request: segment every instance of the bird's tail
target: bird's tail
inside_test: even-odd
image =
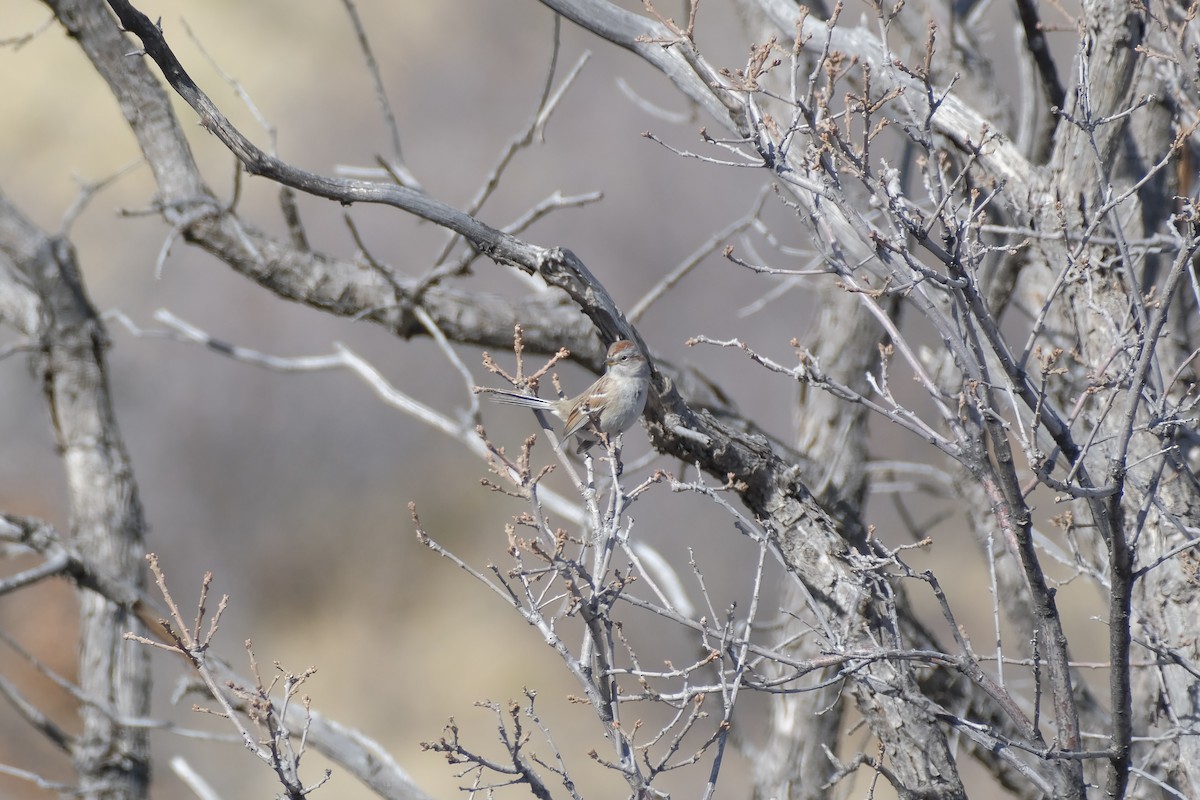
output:
[[[483,387],[478,388],[480,394],[486,394],[491,401],[497,403],[550,411],[553,411],[553,404],[545,399],[512,391]]]

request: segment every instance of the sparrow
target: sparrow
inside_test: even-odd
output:
[[[599,440],[597,432],[612,438],[630,428],[642,415],[648,395],[650,372],[648,361],[631,340],[620,340],[613,343],[607,351],[605,373],[586,390],[574,398],[550,400],[507,390],[485,389],[493,402],[549,411],[565,423],[563,438],[576,437],[577,453],[584,453]]]

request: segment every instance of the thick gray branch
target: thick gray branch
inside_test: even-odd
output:
[[[21,284],[38,295],[36,366],[41,375],[50,418],[66,472],[72,536],[76,547],[107,575],[128,575],[135,582],[142,574],[145,523],[131,466],[112,408],[106,376],[104,328],[87,295],[72,247],[65,240],[44,234],[0,194],[0,251],[21,276]],[[128,719],[145,717],[149,704],[149,674],[145,653],[122,638],[135,625],[126,610],[92,591],[81,594],[80,688],[89,696],[96,697]],[[149,784],[149,746],[145,730],[121,726],[92,706],[80,708],[84,726],[73,750],[83,798],[143,798]],[[35,319],[32,312],[25,315],[27,322]]]

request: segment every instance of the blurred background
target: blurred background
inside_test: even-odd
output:
[[[260,663],[319,670],[307,686],[314,708],[379,740],[431,795],[450,798],[465,779],[418,743],[437,739],[451,715],[485,753],[493,747],[495,722],[475,701],[519,699],[523,686],[538,690],[542,712],[576,767],[591,775],[587,749],[603,750],[598,726],[565,700],[576,688],[537,634],[462,572],[417,544],[405,504],[415,499],[429,534],[476,566],[506,562],[503,524],[521,508],[478,485],[487,468],[460,445],[385,406],[349,372],[282,375],[231,361],[202,348],[134,335],[110,322],[109,378],[151,528],[148,538],[181,605],[193,603],[204,571],[215,571],[214,590],[232,597],[216,649],[241,672],[247,672],[242,641],[252,639]],[[718,230],[750,211],[764,183],[762,174],[685,160],[640,136],[647,129],[681,149],[698,149],[701,124],[666,80],[638,60],[563,23],[558,80],[588,51],[591,57],[545,129],[545,142],[521,153],[479,217],[500,227],[552,193],[603,192],[601,203],[552,213],[523,235],[531,242],[572,248],[626,309]],[[398,120],[407,164],[431,195],[461,207],[473,197],[509,140],[526,126],[544,85],[552,49],[553,17],[535,2],[359,0]],[[366,358],[403,391],[452,415],[469,405],[466,385],[429,341],[401,342],[365,324],[326,316],[275,297],[204,254],[176,241],[157,278],[154,265],[169,231],[156,214],[143,214],[155,197],[149,171],[137,164],[92,200],[70,230],[94,303],[152,329],[154,311],[164,308],[220,339],[281,356],[329,353],[341,341]],[[287,161],[323,174],[345,165],[370,167],[390,146],[343,4],[286,0],[141,0],[195,79],[244,133],[265,147],[270,139],[202,51],[239,82],[278,133],[278,154]],[[0,188],[45,230],[57,231],[83,186],[137,163],[140,154],[115,102],[73,42],[34,0],[12,0],[0,29]],[[801,287],[754,311],[778,281],[738,271],[717,250],[642,319],[639,328],[654,351],[709,372],[742,410],[785,441],[790,441],[796,389],[732,351],[687,348],[689,336],[739,337],[786,364],[795,360],[787,341],[809,336],[810,305]],[[40,389],[23,355],[0,361],[0,509],[66,525],[63,479]],[[693,553],[719,611],[732,602],[746,604],[757,552],[712,505],[662,492],[637,504],[635,533],[684,572]],[[301,197],[300,208],[314,249],[348,259],[357,249],[343,216],[351,215],[373,257],[410,276],[425,273],[446,239],[444,232],[384,207],[349,208]],[[61,581],[0,598],[0,626],[57,672],[74,675],[76,615],[72,589]],[[268,796],[273,777],[237,746],[157,735],[155,797],[188,796],[164,764],[180,752],[227,797]],[[941,576],[963,622],[988,641],[991,622],[985,565],[953,516],[929,531],[936,543],[916,563],[956,566]],[[6,708],[0,705],[0,761],[65,780],[71,767]],[[742,67],[747,40],[726,4],[703,6],[698,41],[710,63]],[[234,159],[176,104],[211,186],[227,195],[233,187]],[[14,677],[66,725],[73,703],[0,644],[0,673]],[[156,715],[215,731],[221,728],[169,700],[184,671],[166,655],[156,654]],[[275,186],[246,177],[240,207],[244,220],[271,232],[284,232]],[[484,409],[490,434],[513,449],[534,427],[533,415],[510,408]],[[652,625],[634,634],[653,658],[691,659],[694,647],[678,631]],[[912,541],[887,498],[871,503],[872,522],[891,545]],[[503,292],[527,291],[501,268],[481,259],[469,286]],[[876,458],[913,457],[911,439],[878,425],[872,439]],[[804,245],[790,211],[769,200],[765,214],[785,245]],[[326,797],[368,796],[337,769]],[[737,757],[730,753],[720,796],[740,798]],[[668,122],[631,100],[619,83],[688,122]],[[0,776],[0,796],[45,797],[26,783]],[[650,450],[643,432],[626,435],[626,459],[637,460]],[[460,348],[478,383],[497,381],[481,369],[478,349]],[[593,377],[567,365],[562,380],[577,392]],[[312,753],[302,774],[315,781],[324,763]]]

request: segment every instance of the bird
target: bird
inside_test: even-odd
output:
[[[575,436],[577,443],[576,453],[584,453],[599,440],[598,432],[612,438],[629,429],[642,415],[647,398],[650,380],[650,368],[646,358],[632,341],[622,339],[613,343],[607,351],[605,373],[577,397],[552,400],[512,391],[497,389],[485,389],[492,402],[549,411],[565,423],[563,439]]]

